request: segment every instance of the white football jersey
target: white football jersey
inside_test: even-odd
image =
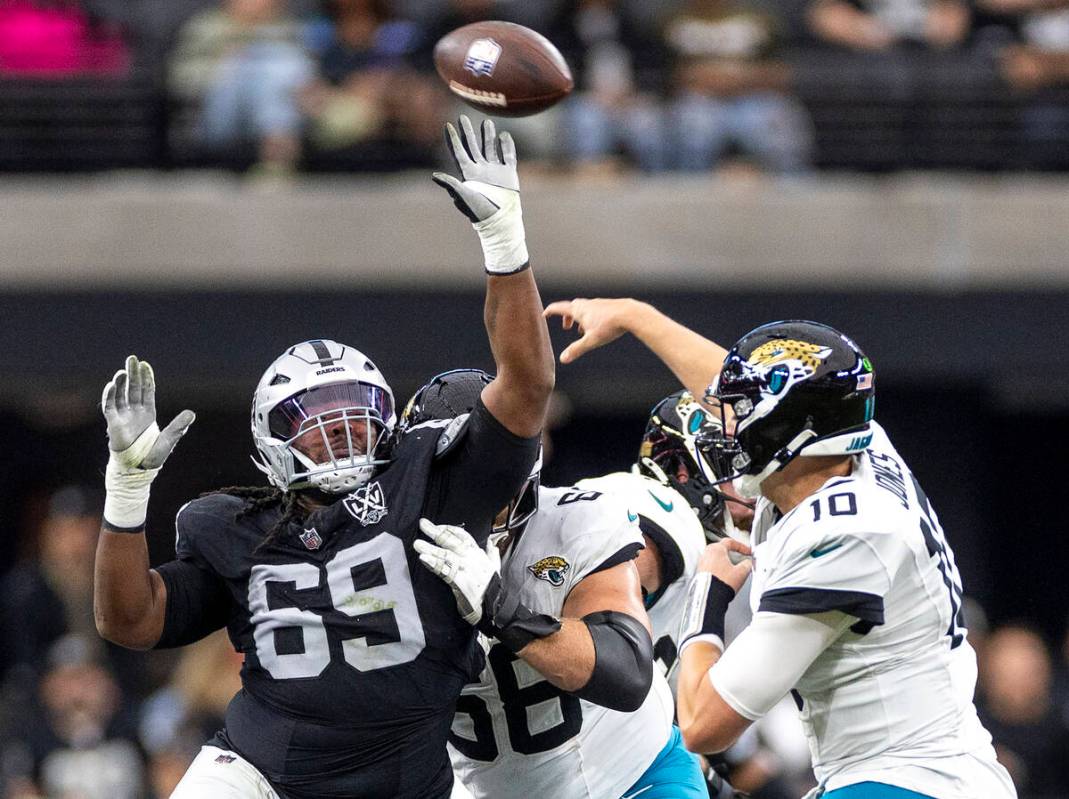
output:
[[[653,632],[655,665],[667,676],[674,695],[679,672],[674,668],[677,660],[679,626],[683,613],[688,585],[696,570],[697,563],[706,544],[704,529],[685,498],[672,488],[644,475],[628,472],[618,472],[580,481],[577,486],[615,494],[626,502],[630,511],[639,515],[641,528],[660,550],[662,564],[662,592],[648,612]]]
[[[486,640],[487,663],[478,681],[465,687],[457,706],[449,747],[455,771],[475,797],[589,799],[621,796],[652,763],[668,741],[673,710],[671,694],[662,676],[654,670],[654,683],[643,705],[633,713],[616,712],[562,692],[497,640]],[[502,579],[506,585],[520,587],[521,602],[535,612],[560,616],[567,595],[585,576],[632,558],[643,543],[636,516],[617,497],[591,489],[540,487],[539,508],[517,540],[512,542],[502,561]]]
[[[879,425],[872,423],[872,447],[855,457],[852,475],[833,479],[781,518],[769,501],[760,499],[753,531],[755,569],[750,601],[754,612],[813,613],[837,609],[860,619],[813,662],[793,691],[806,732],[817,780],[827,791],[862,781],[884,782],[943,799],[998,799],[1015,796],[1009,776],[996,762],[990,736],[979,721],[972,701],[977,675],[976,655],[968,643],[961,613],[962,585],[952,552],[927,497]]]

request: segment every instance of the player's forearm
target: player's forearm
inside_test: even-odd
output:
[[[110,532],[106,527],[101,530],[96,553],[94,580],[94,614],[97,630],[102,637],[119,645],[135,649],[147,649],[156,644],[162,634],[166,596],[161,577],[150,569],[147,546],[144,534]]]
[[[537,435],[542,428],[546,411],[555,380],[554,361],[540,296],[531,269],[516,274],[488,277],[484,318],[497,373],[495,381],[484,391],[483,402],[494,416],[514,434],[525,437]]]
[[[593,640],[587,625],[579,619],[561,619],[561,630],[548,637],[533,640],[517,654],[556,687],[569,692],[577,691],[589,682],[594,670],[596,655]]]
[[[647,303],[635,301],[632,312],[627,315],[628,330],[665,363],[681,383],[686,388],[700,401],[708,386],[719,373],[727,352],[724,348],[670,318]]]
[[[721,650],[712,643],[696,642],[686,648],[680,659],[679,673],[677,687],[677,717],[681,731],[688,731],[684,733],[688,749],[705,753],[712,750],[694,749],[691,741],[686,739],[688,735],[694,736],[700,716],[698,705],[699,690],[703,680],[707,680],[708,671],[720,658]]]

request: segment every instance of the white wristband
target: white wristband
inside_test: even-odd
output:
[[[128,469],[122,465],[113,453],[106,468],[105,477],[106,494],[103,515],[106,522],[111,526],[131,529],[143,527],[146,519],[151,483],[160,469]]]
[[[467,181],[470,186],[486,196],[499,206],[499,210],[491,216],[480,222],[473,223],[473,227],[479,235],[484,255],[485,268],[488,273],[497,275],[510,274],[520,271],[529,263],[519,192],[476,181]]]

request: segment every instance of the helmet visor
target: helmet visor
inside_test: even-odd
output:
[[[392,416],[392,404],[389,394],[381,387],[361,382],[346,382],[315,387],[283,400],[270,411],[268,419],[269,429],[273,437],[286,441],[291,440],[308,427],[310,422],[326,415],[337,414],[340,419],[344,411],[360,410],[369,412],[372,417],[384,422]]]

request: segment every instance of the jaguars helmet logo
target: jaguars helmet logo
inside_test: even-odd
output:
[[[810,373],[815,372],[820,365],[832,352],[832,347],[823,347],[794,339],[777,339],[763,344],[754,349],[747,361],[750,365],[768,368],[776,364],[797,361],[801,363]]]
[[[559,587],[564,584],[565,578],[571,567],[565,559],[559,556],[550,556],[541,559],[532,565],[528,566],[528,570],[537,578],[548,582],[555,587]]]

